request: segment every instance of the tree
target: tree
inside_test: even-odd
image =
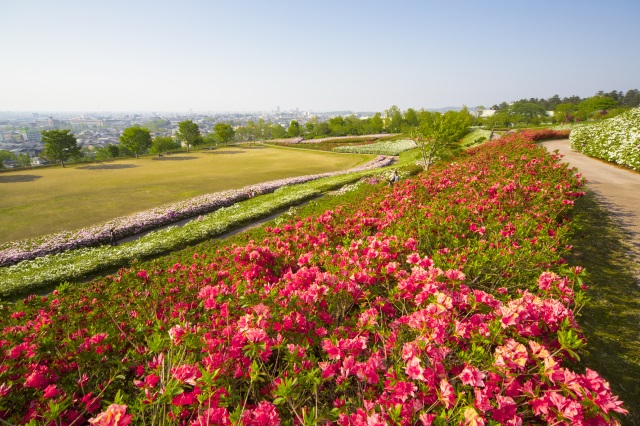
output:
[[[525,121],[530,122],[533,118],[547,115],[544,107],[533,102],[515,102],[509,109],[510,113],[514,115],[521,115],[525,117]]]
[[[507,127],[513,123],[512,118],[507,110],[497,110],[495,114],[486,118],[485,119],[486,126],[491,128],[500,127]]]
[[[417,111],[412,108],[408,108],[405,112],[404,117],[404,123],[410,127],[416,127],[419,123]]]
[[[282,125],[278,124],[273,124],[271,130],[271,134],[272,138],[276,139],[280,139],[288,137],[287,136],[287,132]]]
[[[558,105],[562,103],[560,97],[556,94],[554,95],[548,99],[546,104],[545,109],[549,111],[554,111]]]
[[[328,126],[330,130],[330,136],[342,136],[346,135],[345,124],[344,118],[341,116],[337,116],[329,119],[328,122]]]
[[[133,126],[125,129],[123,133],[120,137],[120,143],[132,152],[133,152],[136,158],[138,158],[138,154],[146,152],[152,145],[152,141],[150,133],[148,129],[137,126]]]
[[[112,158],[115,158],[119,156],[120,154],[120,150],[118,146],[113,144],[107,144],[105,148],[109,153]]]
[[[399,108],[395,105],[385,111],[387,122],[387,128],[390,133],[396,133],[401,131],[401,127],[403,123],[402,115]]]
[[[30,167],[31,165],[31,158],[29,154],[25,153],[22,153],[16,156],[16,163],[21,167]]]
[[[359,119],[359,118],[352,114],[345,119],[344,123],[345,127],[345,131],[347,135],[359,135],[364,134],[363,129],[363,121]]]
[[[5,167],[4,166],[4,162],[7,161],[15,160],[16,158],[15,154],[9,151],[5,150],[0,150],[0,169]]]
[[[573,115],[577,110],[577,105],[570,103],[561,103],[556,106],[554,113],[554,119],[556,122],[560,122],[564,123],[568,122],[573,121]]]
[[[120,152],[119,146],[111,144],[107,144],[104,148],[98,148],[96,151],[96,160],[103,161],[113,159],[119,156]]]
[[[296,137],[300,136],[301,131],[300,130],[300,126],[298,121],[296,120],[291,120],[290,124],[288,128],[287,132],[290,137]]]
[[[197,124],[192,122],[191,120],[186,120],[178,123],[178,131],[177,135],[178,139],[186,144],[188,153],[191,145],[195,146],[203,142],[200,130]]]
[[[234,138],[235,132],[233,128],[230,124],[226,123],[217,123],[213,129],[215,133],[215,138],[218,142],[226,144]]]
[[[382,132],[383,128],[383,122],[381,116],[381,115],[378,111],[371,119],[369,124],[371,133],[377,134]]]
[[[316,126],[315,131],[316,136],[328,136],[331,132],[328,122],[324,121],[323,122],[319,122]]]
[[[42,130],[42,141],[44,144],[43,156],[51,162],[59,161],[64,169],[65,166],[64,162],[73,158],[79,158],[81,155],[81,150],[77,143],[76,137],[68,130],[62,130],[57,129],[53,130]]]
[[[590,98],[584,100],[578,104],[576,116],[581,120],[585,120],[591,117],[597,113],[606,114],[609,109],[614,108],[619,104],[615,99],[605,96],[597,96],[597,95]]]
[[[180,146],[176,143],[174,139],[168,136],[158,136],[153,139],[152,146],[150,152],[154,154],[159,154],[164,152],[168,152],[176,149]]]
[[[315,127],[317,123],[317,119],[318,118],[314,117],[313,118],[306,122],[305,125],[305,131],[304,129],[305,134],[311,138],[312,138],[315,133]]]
[[[636,107],[640,106],[640,93],[637,89],[633,89],[627,91],[623,99],[622,100],[623,105],[630,107]]]
[[[449,152],[459,149],[459,142],[465,135],[468,131],[473,118],[465,108],[461,112],[449,111],[443,114],[436,112],[428,112],[421,114],[422,120],[420,126],[415,128],[410,133],[412,138],[416,143],[422,155],[424,166],[428,171],[432,160],[437,156],[441,156]]]

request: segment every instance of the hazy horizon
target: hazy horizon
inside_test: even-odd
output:
[[[392,4],[380,1],[327,1],[320,4],[288,1],[188,1],[178,5],[170,1],[52,2],[41,0],[0,0],[0,13],[4,18],[0,36],[6,42],[0,55],[3,76],[0,80],[0,112],[42,112],[254,112],[299,109],[303,111],[383,111],[391,106],[432,109],[465,105],[470,108],[534,97],[592,96],[597,92],[639,88],[640,56],[633,54],[640,42],[640,29],[635,22],[640,13],[640,1],[541,1],[522,4],[501,0],[470,2],[403,1]]]

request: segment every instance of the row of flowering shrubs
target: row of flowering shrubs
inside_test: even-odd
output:
[[[49,254],[63,252],[69,250],[109,243],[111,229],[120,238],[138,234],[144,231],[174,223],[178,221],[214,211],[222,207],[229,206],[240,201],[248,199],[251,191],[258,195],[272,192],[284,186],[297,184],[332,176],[336,176],[388,166],[393,160],[387,157],[380,156],[375,159],[361,166],[344,171],[302,176],[270,181],[237,189],[207,194],[187,200],[169,204],[149,210],[118,218],[93,226],[74,231],[65,231],[37,238],[7,243],[0,247],[0,266],[11,265],[27,259],[32,259]]]
[[[374,175],[384,176],[385,170],[373,169],[330,177],[326,177],[302,184],[284,186],[270,193],[237,203],[229,207],[223,207],[210,214],[200,216],[181,227],[171,226],[155,231],[129,242],[124,242],[114,247],[107,245],[81,248],[60,253],[46,255],[32,260],[25,260],[17,264],[0,268],[0,298],[8,298],[46,288],[67,281],[76,281],[104,270],[116,269],[137,259],[146,258],[182,248],[211,238],[220,236],[239,226],[264,218],[284,209],[321,195],[328,190],[339,188],[363,177],[373,175],[374,180],[385,179]]]
[[[589,156],[628,167],[634,170],[640,171],[640,108],[636,108],[615,117],[597,123],[578,126],[572,131],[570,138],[572,148]]]
[[[416,143],[412,140],[400,140],[396,141],[384,141],[371,144],[350,146],[352,145],[346,145],[334,148],[332,151],[336,152],[347,153],[369,154],[386,155],[392,155],[397,156],[402,152],[410,150],[417,147]]]
[[[553,140],[558,139],[566,139],[570,137],[571,131],[570,129],[557,130],[557,129],[546,128],[544,129],[527,129],[519,131],[519,134],[524,138],[533,141]]]
[[[0,418],[10,423],[105,424],[258,425],[335,423],[340,425],[549,424],[597,425],[617,423],[616,414],[626,412],[607,384],[595,371],[575,372],[568,367],[583,343],[574,317],[583,297],[579,266],[561,271],[570,223],[567,217],[575,198],[581,196],[579,176],[521,135],[512,135],[472,150],[455,164],[431,167],[430,173],[389,186],[383,183],[371,188],[358,202],[339,206],[314,217],[296,218],[268,230],[264,240],[228,246],[205,244],[142,268],[121,269],[120,273],[72,290],[65,286],[47,297],[33,296],[0,312],[2,364],[0,371]]]

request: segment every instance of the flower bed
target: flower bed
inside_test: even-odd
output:
[[[0,268],[0,297],[6,298],[69,281],[78,280],[104,270],[116,269],[137,259],[142,259],[179,249],[225,233],[242,224],[266,217],[280,210],[320,195],[325,191],[339,187],[376,172],[369,170],[315,180],[307,183],[282,187],[271,193],[227,207],[223,207],[210,214],[201,216],[182,227],[168,227],[148,234],[134,241],[121,244],[115,247],[103,246],[82,248],[23,261],[15,265]]]
[[[410,140],[398,140],[400,141],[380,142],[366,145],[348,146],[341,146],[333,149],[334,152],[351,153],[367,154],[390,155],[398,155],[402,152],[416,148],[417,146],[414,141]]]
[[[598,123],[584,125],[575,127],[571,134],[570,139],[572,148],[586,155],[628,167],[634,170],[640,171],[640,108],[635,108],[625,113]]]
[[[90,227],[74,231],[65,231],[37,238],[8,243],[0,246],[0,266],[11,265],[27,259],[32,259],[46,255],[85,247],[89,247],[108,243],[110,238],[110,230],[113,229],[117,239],[137,234],[141,232],[174,223],[183,219],[194,217],[248,199],[248,195],[252,190],[258,195],[272,192],[284,186],[307,182],[325,177],[344,175],[364,170],[369,170],[389,165],[392,159],[381,156],[359,167],[343,171],[295,177],[266,182],[237,189],[207,194],[187,200],[170,204],[149,210],[118,218]]]
[[[565,363],[583,346],[573,313],[581,304],[580,268],[566,270],[566,278],[547,269],[560,270],[570,224],[566,216],[583,183],[566,165],[517,134],[471,150],[456,163],[389,187],[383,184],[368,198],[307,218],[296,218],[269,231],[265,240],[221,248],[205,245],[142,268],[123,269],[116,275],[70,291],[67,285],[48,297],[33,296],[14,306],[1,308],[3,366],[0,370],[0,418],[16,423],[56,421],[58,425],[120,417],[121,422],[192,424],[387,424],[616,424],[616,413],[626,412],[596,371],[572,372]]]
[[[281,146],[285,146],[289,147],[294,146],[297,148],[308,149],[323,151],[332,151],[334,148],[356,144],[360,146],[370,144],[376,143],[376,139],[368,140],[364,140],[360,139],[356,140],[340,140],[332,139],[327,141],[315,142],[315,140],[306,141],[306,143],[301,143],[297,145],[288,144],[282,143],[274,143],[269,141],[270,144]]]

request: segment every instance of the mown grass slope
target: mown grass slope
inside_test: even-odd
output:
[[[161,157],[145,157],[138,159],[125,159],[107,163],[20,171],[0,174],[2,201],[0,208],[0,243],[43,235],[59,231],[76,229],[171,202],[178,201],[204,194],[282,178],[347,169],[369,160],[374,156],[352,155],[341,155],[319,152],[290,150],[264,146],[248,147],[235,146],[209,151],[201,151]]]

